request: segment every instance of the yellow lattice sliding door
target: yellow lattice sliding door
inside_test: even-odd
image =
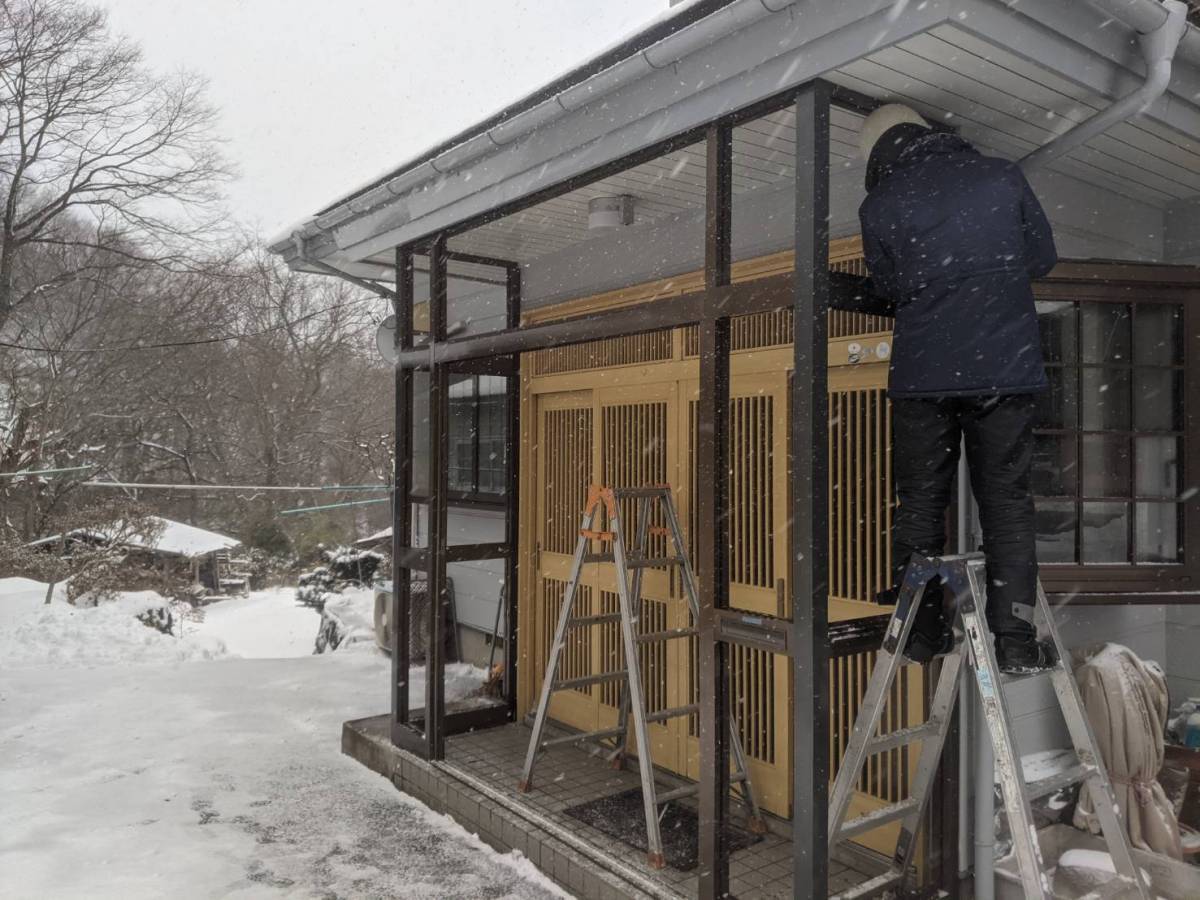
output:
[[[537,537],[525,559],[522,607],[526,680],[522,693],[527,711],[536,699],[568,572],[587,484],[671,484],[694,559],[696,409],[699,371],[694,327],[538,352],[525,358],[526,409],[537,423],[531,451],[522,454],[526,521]],[[830,621],[887,613],[873,598],[889,584],[892,507],[890,409],[885,395],[890,321],[835,312],[830,316],[829,512]],[[734,319],[731,326],[730,477],[730,598],[733,606],[774,616],[790,617],[787,448],[788,430],[788,376],[792,360],[791,310]],[[779,816],[791,816],[791,668],[788,659],[734,646],[731,650],[731,695],[763,807]],[[695,639],[645,647],[640,662],[651,711],[695,702]],[[874,654],[862,653],[830,662],[831,763],[837,770],[874,661]],[[915,754],[905,747],[871,758],[853,803],[859,812],[902,799],[915,765]],[[610,683],[556,695],[550,711],[556,720],[587,731],[615,722],[620,687]],[[648,571],[644,580],[643,629],[653,632],[692,624],[678,578],[668,571]],[[567,651],[565,678],[620,667],[621,650],[615,625],[577,630]],[[651,726],[655,764],[698,779],[697,720],[693,717]],[[920,723],[925,697],[919,668],[907,668],[885,713],[884,731]],[[616,611],[613,567],[591,565],[584,574],[581,615]],[[896,826],[863,835],[860,842],[890,852]],[[834,267],[855,272],[862,267],[856,245],[848,243]],[[628,535],[636,524],[632,508],[623,510]]]

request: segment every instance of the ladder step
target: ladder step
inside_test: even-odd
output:
[[[694,628],[681,628],[679,629],[669,629],[664,631],[644,633],[636,637],[637,643],[648,643],[694,636],[698,634],[698,629]]]
[[[830,900],[863,900],[881,893],[886,890],[899,884],[901,873],[894,870],[890,870],[835,895],[831,895]]]
[[[918,798],[909,798],[901,802],[885,806],[846,822],[838,832],[836,840],[840,842],[880,826],[903,818],[910,814],[918,805]]]
[[[921,725],[897,730],[871,740],[868,744],[867,753],[871,755],[904,746],[936,735],[941,724],[935,720],[930,720]]]
[[[626,678],[628,673],[625,669],[618,671],[563,680],[555,681],[553,685],[553,690],[568,690],[590,685],[611,681],[620,680]]]
[[[582,617],[578,617],[568,620],[568,627],[584,627],[599,624],[618,622],[621,620],[621,613],[611,613]]]
[[[1060,671],[1060,666],[1056,664],[1055,666],[1030,672],[1016,673],[1008,673],[1000,672],[999,676],[1000,680],[1003,685],[1010,685],[1020,682],[1034,680],[1051,676]]]
[[[681,565],[683,560],[679,557],[662,557],[658,558],[632,558],[627,561],[626,568],[631,569],[659,568],[674,565]]]
[[[688,784],[672,790],[660,793],[656,792],[656,803],[660,805],[678,799],[694,795],[698,793],[700,786],[699,784]],[[740,783],[746,780],[745,773],[733,773],[730,777],[730,785]]]
[[[595,563],[614,562],[615,558],[613,552],[601,552],[599,553],[588,553],[583,556],[583,563]]]
[[[670,494],[670,486],[644,486],[639,487],[613,488],[613,495],[617,498],[627,498],[658,497]]]
[[[1085,781],[1098,771],[1096,767],[1077,764],[1062,771],[1027,785],[1027,791],[1030,801],[1045,797],[1062,789]]]
[[[573,744],[589,740],[598,740],[608,737],[614,737],[622,734],[622,729],[617,727],[563,736],[549,739],[542,741],[541,746],[543,750],[556,745]]]
[[[665,709],[646,714],[646,722],[658,722],[673,718],[697,714],[699,709],[698,705],[693,704],[683,706]]]

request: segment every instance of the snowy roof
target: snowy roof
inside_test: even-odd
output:
[[[356,540],[354,544],[360,547],[368,547],[380,542],[391,538],[392,534],[392,529],[390,526],[386,528],[360,539]]]
[[[124,542],[127,546],[161,553],[186,557],[195,557],[239,546],[241,542],[235,538],[187,524],[151,515],[149,520],[161,526],[161,532],[152,540],[135,534]],[[103,538],[108,536],[101,532],[88,532],[81,529],[70,533],[76,536],[93,536]],[[62,535],[53,535],[32,542],[31,546],[45,544],[59,539]]]

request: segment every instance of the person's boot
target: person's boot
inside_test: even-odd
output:
[[[941,584],[939,579],[934,579],[926,587],[919,610],[913,623],[904,652],[905,657],[911,662],[921,664],[929,663],[937,656],[947,654],[953,649],[954,641],[952,623],[946,619],[943,608]],[[890,588],[877,595],[876,601],[881,604],[894,606],[898,600],[899,588]]]
[[[1032,674],[1052,668],[1058,663],[1058,655],[1053,641],[1032,636],[1027,638],[1004,635],[1000,635],[995,638],[995,647],[998,666],[1003,673],[1013,675]]]

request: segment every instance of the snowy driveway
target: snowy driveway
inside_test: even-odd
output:
[[[85,663],[0,669],[0,851],[0,894],[6,897],[177,898],[255,897],[546,898],[561,895],[525,859],[498,855],[456,825],[399,793],[388,782],[339,754],[341,721],[387,709],[387,660],[372,649],[361,650],[286,659],[231,659],[90,667]]]

